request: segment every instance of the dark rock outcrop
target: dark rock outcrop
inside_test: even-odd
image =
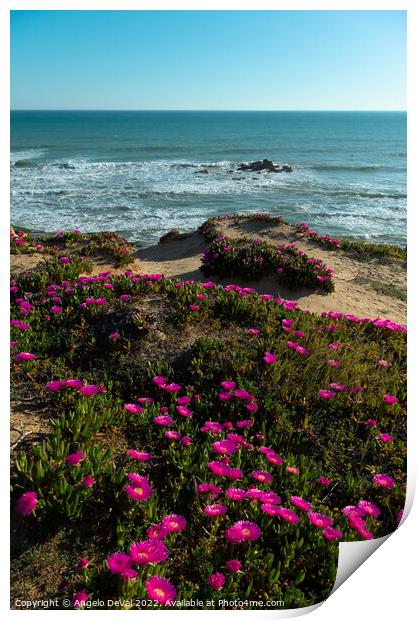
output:
[[[238,166],[238,170],[242,171],[246,171],[259,172],[264,170],[268,172],[273,172],[277,173],[284,172],[292,172],[293,168],[287,164],[283,165],[275,165],[272,161],[267,159],[257,161],[247,164],[242,163]]]
[[[172,229],[160,237],[159,242],[160,243],[171,240],[177,238],[182,235],[178,229]]]

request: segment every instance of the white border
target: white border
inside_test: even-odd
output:
[[[412,0],[352,0],[348,2],[340,0],[303,1],[295,0],[258,1],[240,0],[214,0],[208,1],[188,0],[157,0],[151,1],[115,0],[38,0],[3,0],[0,9],[0,37],[2,88],[3,95],[0,99],[1,128],[0,159],[0,194],[1,198],[0,219],[3,237],[0,245],[2,286],[7,287],[9,268],[8,237],[9,216],[8,212],[9,198],[9,98],[5,96],[9,91],[9,10],[126,10],[156,9],[163,10],[265,10],[408,10],[408,159],[409,163],[408,200],[410,207],[408,214],[409,286],[409,366],[410,370],[408,430],[409,434],[407,508],[409,510],[415,488],[417,465],[417,414],[415,410],[417,382],[413,381],[415,374],[415,354],[417,343],[414,327],[416,316],[415,275],[412,268],[417,265],[416,222],[417,196],[415,179],[417,171],[416,142],[417,130],[415,118],[416,111],[417,3]],[[384,619],[393,617],[407,619],[415,616],[414,592],[416,575],[415,562],[417,523],[417,510],[414,506],[404,523],[336,592],[315,611],[315,618],[322,620],[346,620],[368,618]],[[8,383],[8,305],[3,303],[0,307],[1,316],[0,349],[2,400],[5,410],[0,419],[6,427],[0,437],[4,444],[0,452],[3,471],[2,482],[2,498],[8,498],[8,426],[7,405]],[[8,614],[21,614],[26,612],[9,610],[9,593],[8,556],[6,553],[1,564],[3,571],[0,581],[1,607]],[[1,514],[3,531],[7,538],[9,529],[8,511],[4,509]],[[232,611],[205,612],[205,614],[237,614]],[[248,615],[265,617],[265,612],[249,611]],[[278,611],[281,617],[294,616],[284,611]],[[178,616],[179,611],[161,612]],[[142,612],[141,617],[145,620],[150,612]],[[190,619],[199,612],[188,611]],[[8,288],[4,288],[2,299],[6,298]],[[31,612],[41,615],[44,611]],[[346,546],[357,543],[341,543]]]

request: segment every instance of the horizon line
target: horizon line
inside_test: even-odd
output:
[[[407,112],[407,109],[254,109],[220,109],[214,109],[194,108],[190,109],[182,108],[10,108],[10,112],[100,112],[335,112],[388,112]]]

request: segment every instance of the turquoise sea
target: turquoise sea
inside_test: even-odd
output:
[[[291,222],[305,221],[321,233],[406,245],[406,112],[243,112],[157,111],[12,111],[11,116],[11,219],[14,224],[51,232],[79,228],[84,231],[117,230],[136,243],[151,244],[170,228],[193,229],[210,216],[236,212],[266,212],[283,215]],[[293,173],[237,172],[237,164],[264,158],[292,165]]]

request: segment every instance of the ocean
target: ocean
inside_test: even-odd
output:
[[[12,111],[11,116],[11,220],[14,225],[50,232],[79,228],[83,231],[115,230],[139,245],[149,245],[173,227],[184,231],[194,229],[210,216],[236,213],[267,212],[276,215],[281,214],[290,222],[305,221],[321,233],[379,242],[406,244],[406,112],[398,112],[119,111]],[[238,172],[237,164],[265,158],[294,167],[292,173]]]

